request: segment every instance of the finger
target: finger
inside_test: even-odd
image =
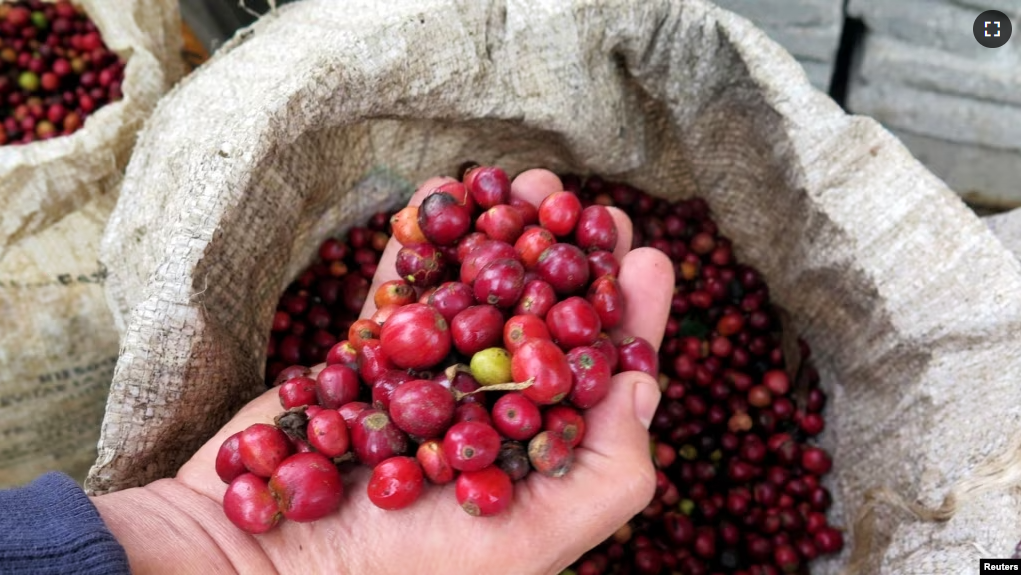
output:
[[[615,207],[609,207],[608,209],[614,221],[617,231],[617,242],[613,251],[614,255],[618,262],[622,262],[624,258],[631,250],[631,246],[633,238],[633,226],[629,217],[621,210]]]
[[[557,571],[605,539],[648,504],[655,492],[655,472],[649,453],[649,435],[647,430],[659,401],[660,393],[656,380],[640,372],[625,372],[615,376],[608,396],[585,414],[587,432],[581,447],[575,451],[576,459],[570,471],[564,477],[553,479],[533,473],[527,480],[527,521],[535,541],[531,548],[541,548],[551,541],[557,541],[568,547],[558,559],[562,564],[554,565]],[[518,533],[529,533],[528,528]]]
[[[523,199],[538,207],[547,196],[563,190],[562,181],[553,172],[543,169],[533,169],[521,173],[513,181],[511,185],[511,192],[513,196]],[[618,239],[614,250],[614,254],[618,261],[622,261],[625,255],[630,251],[633,233],[633,227],[630,218],[621,210],[615,207],[608,207],[618,232]]]
[[[386,246],[380,258],[375,275],[371,284],[368,296],[360,314],[360,318],[370,318],[377,310],[374,302],[374,296],[379,286],[388,281],[399,279],[395,267],[396,256],[402,246],[395,238],[391,237]],[[408,206],[419,206],[429,193],[444,183],[457,180],[449,177],[434,177],[425,181],[415,192],[409,200]]]
[[[624,337],[631,336],[641,337],[648,341],[658,350],[662,340],[669,313],[674,285],[673,267],[667,256],[657,249],[644,247],[630,251],[623,259],[618,280],[626,306],[622,324],[611,333],[612,341],[618,341]]]
[[[436,176],[428,179],[419,186],[409,200],[408,206],[419,206],[425,198],[431,192],[445,183],[458,181],[454,178],[446,176]]]

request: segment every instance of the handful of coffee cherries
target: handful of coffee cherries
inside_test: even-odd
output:
[[[368,498],[381,509],[398,510],[414,504],[428,484],[456,483],[457,503],[471,516],[499,515],[513,503],[514,485],[534,471],[555,479],[568,473],[585,432],[584,412],[607,396],[614,373],[635,370],[659,376],[657,350],[646,340],[632,336],[613,341],[608,332],[621,326],[626,304],[617,277],[621,265],[613,254],[619,234],[612,210],[599,204],[583,208],[576,194],[561,190],[546,197],[538,207],[511,195],[511,182],[499,167],[481,166],[468,170],[461,181],[450,180],[431,190],[419,206],[408,206],[391,217],[393,236],[401,246],[394,263],[397,279],[380,284],[373,295],[376,312],[351,324],[347,339],[332,347],[321,371],[293,365],[277,375],[282,412],[274,424],[256,423],[226,439],[216,457],[216,472],[228,486],[222,507],[233,524],[250,533],[265,533],[284,519],[300,522],[315,521],[338,510],[344,496],[341,470],[350,465],[369,466]]]

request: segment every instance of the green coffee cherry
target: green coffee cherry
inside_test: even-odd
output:
[[[30,92],[34,92],[38,90],[40,86],[40,80],[38,75],[30,71],[25,71],[20,74],[18,80],[19,86],[24,90]]]
[[[483,386],[493,385],[511,382],[511,356],[506,349],[499,347],[493,347],[478,352],[473,355],[470,362],[470,367],[473,377]]]

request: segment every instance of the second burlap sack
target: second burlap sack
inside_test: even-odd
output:
[[[44,471],[60,470],[82,481],[95,459],[100,426],[118,352],[118,334],[104,296],[105,267],[98,262],[99,243],[106,221],[116,202],[118,189],[139,129],[160,98],[182,74],[180,22],[176,0],[82,0],[78,3],[98,28],[107,46],[126,62],[121,99],[99,109],[72,135],[20,146],[0,146],[0,488],[26,483]]]
[[[123,489],[172,474],[234,411],[262,390],[265,344],[276,301],[289,281],[310,261],[319,241],[406,199],[414,184],[434,174],[451,174],[465,160],[499,164],[511,172],[536,165],[621,179],[665,197],[705,196],[740,257],[763,270],[774,295],[812,346],[831,399],[823,442],[835,454],[833,518],[850,529],[848,550],[838,558],[818,562],[815,572],[930,574],[973,572],[978,556],[1007,555],[1021,535],[1020,506],[1013,483],[1021,428],[1021,267],[959,199],[871,119],[847,116],[826,96],[812,89],[793,59],[746,21],[701,0],[508,0],[350,1],[310,0],[286,7],[243,32],[163,101],[141,139],[103,243],[102,257],[109,270],[108,295],[123,336],[97,462],[87,484],[95,494]]]

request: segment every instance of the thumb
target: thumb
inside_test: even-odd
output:
[[[658,406],[661,395],[658,382],[646,373],[634,371],[615,375],[607,398],[585,413],[586,433],[578,453],[577,465],[581,475],[591,475],[584,480],[611,488],[616,494],[613,499],[617,513],[607,536],[645,507],[653,497],[655,489],[655,471],[650,454],[649,426]]]
[[[574,464],[569,473],[557,480],[533,474],[528,478],[529,520],[535,535],[546,548],[549,541],[563,542],[560,556],[553,558],[554,572],[565,567],[610,536],[650,502],[655,492],[655,471],[650,454],[648,427],[655,413],[661,395],[657,381],[643,372],[626,372],[614,376],[610,392],[602,402],[585,412],[586,433],[582,443],[576,451]]]

